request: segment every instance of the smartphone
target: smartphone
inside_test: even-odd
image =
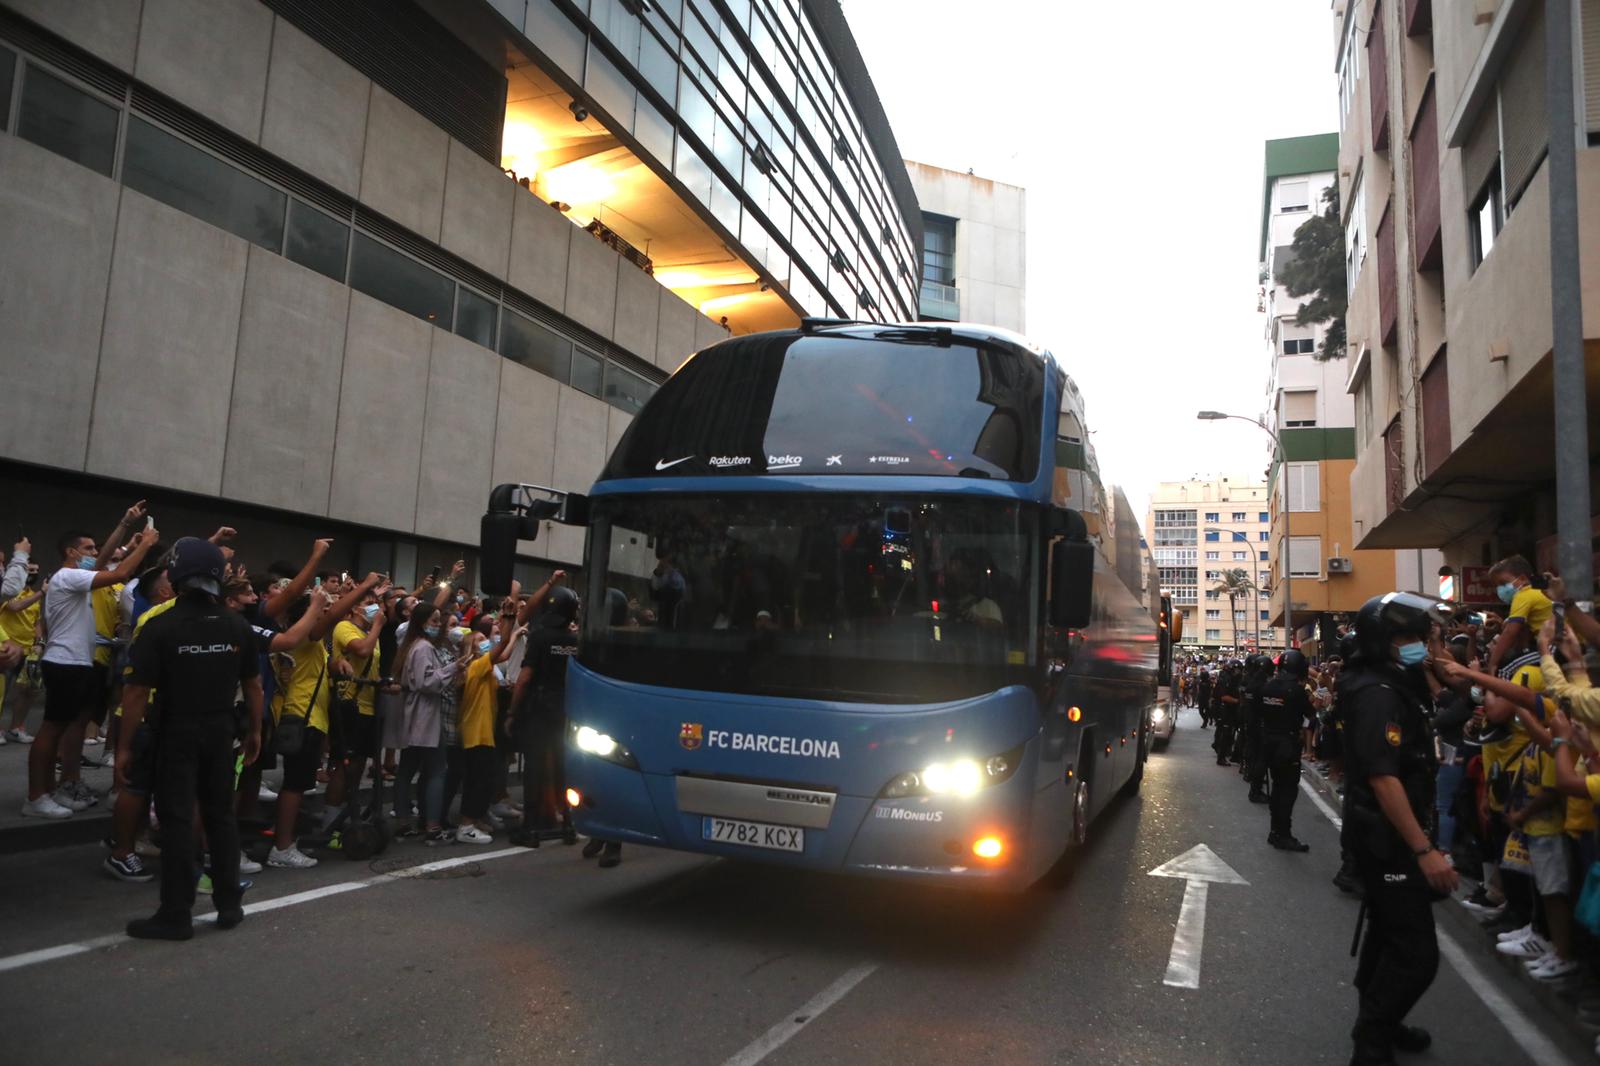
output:
[[[320,589],[322,585],[322,579],[319,575],[314,579],[314,583],[313,587]]]
[[[436,564],[432,569],[430,574],[431,578],[437,581],[441,573],[442,567]]]
[[[153,515],[147,515],[145,528],[147,532],[155,528],[155,526]]]
[[[349,583],[349,575],[348,571],[342,571],[341,574],[341,583]]]
[[[1558,649],[1564,639],[1565,631],[1565,615],[1566,603],[1557,601],[1551,604],[1554,621],[1554,646]]]

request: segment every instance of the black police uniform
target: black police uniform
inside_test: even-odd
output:
[[[1265,802],[1263,788],[1266,778],[1265,768],[1262,762],[1262,693],[1268,679],[1258,662],[1253,664],[1242,687],[1239,736],[1236,741],[1241,757],[1241,772],[1250,785],[1250,799]]]
[[[532,670],[531,684],[522,707],[515,708],[514,731],[517,748],[524,758],[525,825],[536,832],[558,826],[570,829],[571,817],[564,798],[565,686],[567,664],[577,651],[577,634],[569,628],[569,620],[561,613],[547,610],[529,633],[523,668]]]
[[[1364,888],[1366,927],[1355,983],[1361,998],[1355,1033],[1356,1063],[1387,1063],[1404,1018],[1432,983],[1440,958],[1431,903],[1439,898],[1420,871],[1418,858],[1380,810],[1370,779],[1378,775],[1398,778],[1418,824],[1427,827],[1433,806],[1436,766],[1426,699],[1419,682],[1397,667],[1385,664],[1346,672],[1340,679],[1339,696],[1347,786],[1341,843],[1348,850]]]
[[[147,622],[131,649],[127,683],[156,689],[154,727],[156,762],[154,793],[156,812],[162,827],[161,904],[154,922],[179,928],[189,927],[196,886],[193,823],[197,800],[210,852],[215,905],[219,913],[240,907],[239,869],[240,845],[234,814],[234,745],[240,731],[235,698],[239,685],[260,676],[252,629],[244,619],[203,592],[186,591],[172,608]]]
[[[1213,745],[1219,765],[1228,765],[1233,748],[1239,717],[1238,699],[1240,692],[1240,679],[1236,668],[1227,667],[1219,676],[1213,690],[1212,705],[1216,728]],[[1235,702],[1228,702],[1230,696]]]
[[[1200,711],[1202,722],[1202,728],[1209,726],[1212,715],[1210,703],[1213,685],[1209,671],[1201,670],[1196,683],[1196,705]]]
[[[1277,846],[1288,846],[1290,850],[1303,850],[1292,834],[1292,812],[1299,791],[1301,730],[1313,710],[1302,681],[1287,673],[1281,671],[1263,685],[1260,695],[1260,761],[1263,775],[1270,775],[1271,787],[1270,805],[1271,823],[1269,842]]]

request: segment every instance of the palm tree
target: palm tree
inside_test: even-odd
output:
[[[1238,643],[1236,600],[1242,596],[1253,596],[1256,590],[1253,582],[1245,569],[1231,569],[1222,572],[1220,581],[1212,591],[1226,596],[1230,604],[1230,632],[1233,634],[1235,649]],[[1259,649],[1259,638],[1257,644]]]

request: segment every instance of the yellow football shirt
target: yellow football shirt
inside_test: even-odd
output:
[[[328,729],[329,679],[326,675],[328,663],[328,651],[321,640],[314,640],[287,653],[274,656],[277,679],[277,691],[274,697],[272,711],[275,723],[286,710],[293,715],[307,718],[308,726],[326,733]]]
[[[365,639],[366,634],[352,622],[343,619],[335,627],[333,634],[333,653],[335,659],[341,659],[348,663],[355,677],[375,680],[381,677],[381,652],[376,643],[370,656],[363,658],[352,653],[349,649],[351,643]],[[357,700],[360,715],[374,716],[375,687],[368,685],[357,685],[347,681],[339,681],[341,698]]]
[[[459,721],[462,747],[494,746],[493,728],[497,682],[494,671],[492,655],[484,654],[477,657],[467,666]]]

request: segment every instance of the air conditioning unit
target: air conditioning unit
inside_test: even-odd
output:
[[[1331,574],[1348,574],[1353,572],[1352,560],[1348,557],[1335,556],[1327,559],[1327,572]]]

